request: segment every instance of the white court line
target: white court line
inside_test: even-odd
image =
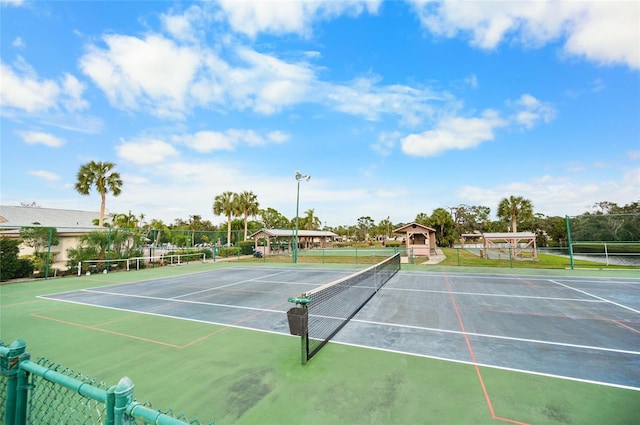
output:
[[[248,279],[225,285],[215,287],[193,292],[170,298],[173,299],[177,299],[183,297],[185,297],[202,293],[219,289],[225,288],[244,283],[255,281],[261,278],[251,278],[253,279]],[[282,271],[270,274],[263,277],[268,277],[275,276],[281,274],[286,273],[286,271]]]
[[[222,322],[218,322],[207,320],[190,318],[182,316],[178,316],[137,310],[124,308],[100,305],[90,304],[83,302],[62,299],[50,298],[46,298],[46,296],[36,296],[39,298],[79,305],[102,308],[110,310],[127,312],[158,317],[181,320],[200,323],[218,325],[216,326],[235,328],[272,334],[289,336],[294,337],[286,332],[282,332],[264,329],[259,329],[252,327],[243,326]],[[264,311],[268,311],[270,310],[256,309],[246,307],[246,309]],[[284,312],[278,311],[273,312],[285,314]],[[226,305],[222,305],[228,307],[233,307]]]
[[[553,283],[583,294],[594,298],[614,305],[633,312],[636,313],[640,313],[640,311],[635,309],[616,302],[610,300],[590,293],[570,286],[550,279],[549,281]]]
[[[267,312],[280,313],[284,313],[284,311],[268,309],[243,306],[239,306],[226,304],[212,303],[197,301],[181,300],[173,298],[165,298],[149,296],[118,293],[115,292],[99,291],[91,289],[85,289],[78,292],[86,292],[107,295],[113,295],[128,298],[136,298],[153,300],[166,301],[171,303],[192,304],[212,306],[221,307],[225,307],[235,309]],[[38,297],[41,298],[50,299],[58,301],[69,302],[74,303],[74,301],[62,299],[54,298]],[[96,304],[75,302],[75,303],[100,307],[105,307],[100,304]],[[146,314],[144,311],[138,311],[136,312]]]
[[[348,346],[363,348],[392,353],[437,360],[482,367],[494,369],[534,375],[546,377],[555,378],[585,383],[636,391],[640,391],[639,387],[616,384],[606,382],[582,379],[563,375],[559,375],[514,368],[499,366],[488,364],[468,361],[436,356],[398,350],[387,349],[378,347],[373,347],[365,345],[332,340],[332,343]]]
[[[605,302],[604,300],[582,299],[553,297],[531,296],[522,295],[504,294],[485,293],[465,292],[452,292],[441,290],[408,289],[402,288],[387,288],[383,287],[383,291],[399,291],[416,292],[439,293],[448,295],[448,294],[477,296],[496,297],[516,298],[558,301],[594,302],[593,303]]]
[[[602,347],[590,346],[575,344],[529,339],[485,334],[432,328],[398,324],[381,322],[357,319],[353,319],[350,321],[381,326],[388,326],[436,332],[455,334],[497,339],[531,343],[583,349],[626,354],[636,355],[640,356],[640,352],[635,351],[615,349]]]

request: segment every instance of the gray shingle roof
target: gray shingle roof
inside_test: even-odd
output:
[[[33,226],[56,227],[59,231],[68,228],[81,228],[88,229],[99,228],[92,221],[99,218],[99,212],[58,209],[32,207],[12,206],[0,206],[0,228],[7,228],[29,226]]]

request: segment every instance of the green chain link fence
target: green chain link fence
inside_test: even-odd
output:
[[[145,424],[172,425],[201,424],[197,419],[189,421],[182,414],[175,416],[172,411],[163,412],[153,409],[134,400],[133,395],[134,384],[127,376],[120,380],[117,385],[108,385],[42,358],[32,363],[24,341],[18,340],[8,346],[0,342],[0,412],[4,425],[53,424],[139,425]]]

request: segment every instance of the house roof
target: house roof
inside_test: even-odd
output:
[[[498,233],[484,233],[482,236],[486,239],[508,239],[529,238],[535,238],[537,234],[530,232],[500,232]]]
[[[57,209],[33,207],[11,206],[4,206],[0,205],[0,228],[6,228],[29,227],[33,226],[54,227],[59,231],[76,231],[81,228],[84,229],[96,229],[99,227],[93,224],[93,220],[99,219],[99,212]]]
[[[412,222],[398,228],[394,229],[394,233],[407,233],[411,230],[416,231],[421,231],[419,230],[430,232],[435,232],[436,230],[430,227],[421,224],[416,222]]]
[[[291,237],[295,236],[295,229],[263,229],[254,233],[248,236],[250,237],[254,237],[264,232],[267,236],[272,237]],[[306,230],[298,229],[298,237],[334,237],[338,235],[330,231]]]

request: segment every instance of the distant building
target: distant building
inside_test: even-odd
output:
[[[406,236],[404,237],[407,253],[411,253],[415,256],[429,256],[435,254],[436,246],[436,238],[435,236],[436,230],[430,227],[414,222],[413,222],[395,229],[394,228],[394,233],[403,234]]]
[[[272,254],[282,252],[290,252],[295,239],[295,229],[263,229],[252,234],[248,237],[255,239],[255,251],[259,250],[265,254]],[[298,229],[299,249],[322,248],[331,248],[333,241],[339,236],[331,231],[309,230]],[[258,246],[261,240],[265,241],[264,245]]]
[[[80,237],[100,228],[92,222],[100,218],[100,212],[16,206],[0,206],[0,237],[19,238],[21,227],[52,227],[57,229],[59,244],[51,247],[51,252],[54,256],[54,263],[67,263],[67,249],[74,248],[78,245]],[[20,255],[28,255],[33,253],[33,249],[24,245],[20,245]]]

